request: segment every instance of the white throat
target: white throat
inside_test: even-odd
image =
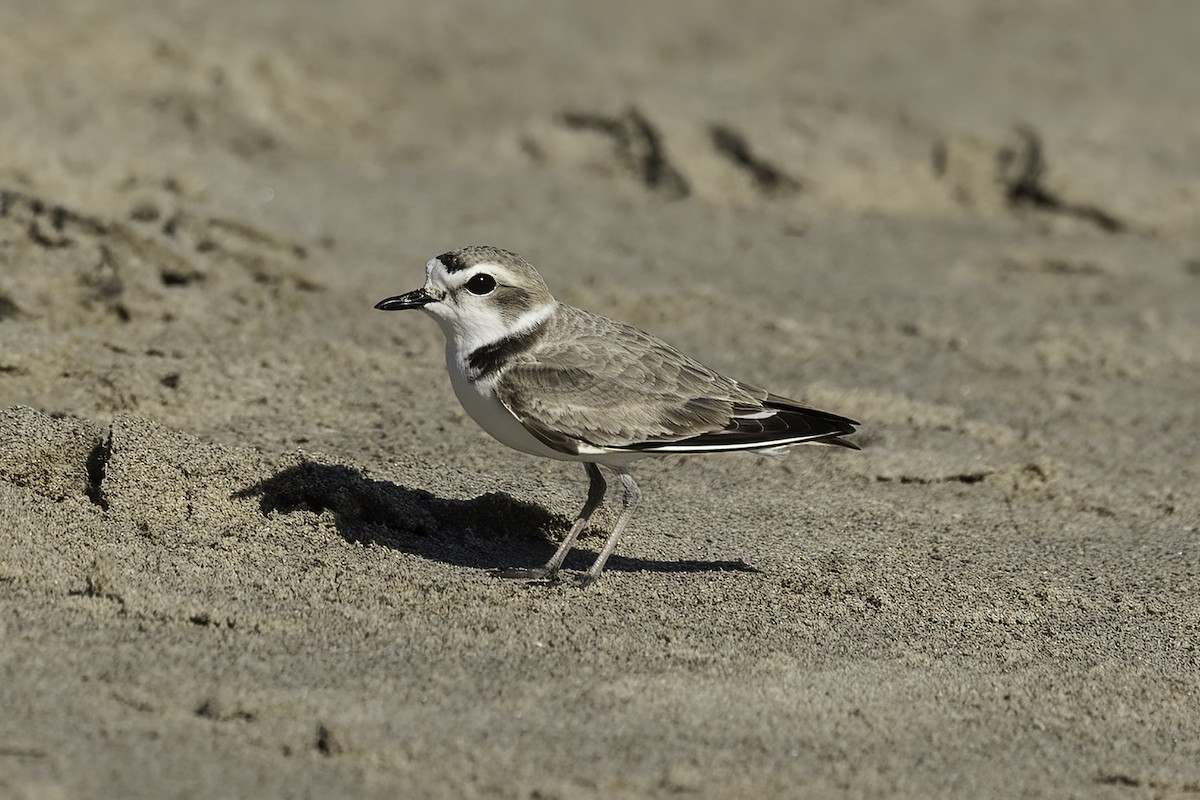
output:
[[[460,359],[465,359],[478,348],[497,343],[503,339],[529,331],[550,318],[556,311],[556,304],[552,303],[527,311],[514,321],[506,322],[498,310],[489,308],[486,314],[474,314],[444,323],[439,319],[448,342]]]

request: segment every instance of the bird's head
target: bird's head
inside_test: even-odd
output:
[[[436,319],[447,338],[453,340],[461,350],[488,344],[536,324],[552,313],[556,303],[544,281],[532,265],[514,253],[490,246],[470,246],[444,253],[426,263],[426,282],[421,288],[382,300],[374,308],[382,310],[422,309]]]

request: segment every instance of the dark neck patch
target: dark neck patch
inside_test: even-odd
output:
[[[501,370],[514,359],[534,346],[543,334],[546,324],[543,320],[528,330],[508,335],[494,342],[477,348],[468,355],[469,378],[473,382],[490,376]]]

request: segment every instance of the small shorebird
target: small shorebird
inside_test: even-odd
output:
[[[855,432],[856,421],[812,408],[717,373],[651,335],[628,325],[555,301],[540,274],[519,255],[494,247],[473,246],[447,252],[427,262],[424,287],[380,301],[374,308],[385,310],[421,309],[436,319],[446,338],[446,359],[452,386],[464,409],[484,430],[509,447],[536,456],[582,462],[589,479],[588,497],[565,539],[544,568],[497,570],[504,578],[555,579],[568,552],[607,492],[600,465],[614,472],[624,488],[622,511],[588,572],[571,580],[581,586],[597,579],[640,501],[640,491],[628,467],[633,460],[651,455],[773,450],[799,444],[857,446],[841,437]]]

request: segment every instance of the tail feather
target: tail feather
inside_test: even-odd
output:
[[[757,450],[800,444],[816,444],[838,446],[858,450],[859,446],[841,437],[855,433],[858,422],[849,418],[807,407],[775,395],[768,395],[761,406],[736,406],[726,426],[722,429],[678,440],[637,443],[620,449],[660,452],[687,453]]]

